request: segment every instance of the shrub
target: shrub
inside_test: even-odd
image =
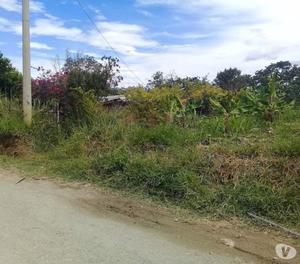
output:
[[[182,112],[184,106],[181,100],[181,92],[177,86],[172,88],[155,88],[149,91],[146,91],[142,88],[129,89],[126,93],[126,95],[131,102],[130,109],[131,112],[134,113],[136,119],[145,123],[152,124],[156,124],[162,122],[173,122],[175,117]]]
[[[91,56],[83,55],[79,53],[72,55],[71,53],[67,53],[67,56],[65,64],[63,67],[63,71],[68,73],[68,86],[73,88],[77,87],[81,87],[83,91],[87,92],[91,91],[98,97],[113,93],[113,89],[115,89],[123,78],[120,74],[120,69],[119,60],[115,58],[103,56],[100,60],[95,58]]]
[[[69,134],[74,127],[83,126],[89,126],[93,121],[96,108],[96,100],[93,91],[85,91],[81,88],[71,88],[69,85],[69,75],[66,71],[61,71],[54,73],[41,69],[41,76],[33,80],[33,97],[39,104],[48,108],[48,112],[53,114],[56,119],[56,122],[62,126]]]
[[[186,112],[190,114],[206,115],[210,115],[213,114],[213,106],[211,103],[211,99],[218,100],[222,99],[226,94],[226,92],[220,88],[206,83],[207,84],[194,86],[188,90],[188,91],[184,96],[186,100]]]
[[[85,92],[80,88],[74,88],[67,91],[65,95],[59,103],[60,105],[60,111],[61,115],[60,120],[62,126],[66,131],[70,131],[75,127],[80,127],[91,126],[94,120],[96,113],[97,108],[96,104],[96,100],[92,91]]]

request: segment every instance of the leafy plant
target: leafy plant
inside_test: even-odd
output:
[[[96,100],[93,91],[88,91],[86,92],[81,89],[83,88],[72,88],[67,91],[64,97],[60,102],[60,106],[61,120],[62,124],[66,129],[70,129],[73,125],[73,127],[77,127],[90,126],[93,122],[96,112],[97,108],[96,107]]]
[[[287,103],[284,99],[284,94],[278,94],[279,86],[280,88],[280,83],[276,81],[276,77],[274,74],[269,80],[268,86],[265,90],[258,92],[247,91],[243,91],[240,97],[241,103],[245,111],[252,114],[260,115],[264,120],[272,123],[278,117],[281,112],[290,107],[295,103],[293,102]]]
[[[62,71],[68,73],[68,87],[72,88],[81,87],[82,90],[86,92],[89,91],[93,91],[95,95],[99,97],[112,93],[113,91],[118,85],[123,78],[120,74],[120,69],[119,60],[116,58],[108,57],[104,56],[99,60],[91,56],[83,55],[79,53],[75,54],[67,53],[67,58],[64,66]]]
[[[131,102],[130,108],[131,112],[135,115],[135,118],[147,123],[154,124],[162,122],[168,122],[172,123],[177,115],[180,116],[183,112],[184,107],[183,103],[181,99],[182,93],[178,87],[168,88],[164,87],[162,88],[155,88],[151,90],[147,91],[142,88],[129,89],[126,93],[126,95]]]
[[[230,120],[240,114],[240,105],[238,100],[235,96],[231,94],[227,94],[221,101],[213,100],[215,99],[210,98],[210,101],[216,112],[217,112],[223,115],[224,121],[224,133],[229,135],[230,131]]]
[[[21,94],[22,81],[22,77],[21,73],[16,70],[12,65],[10,60],[7,58],[0,52],[0,95],[4,96],[9,99],[18,98]]]
[[[47,111],[56,117],[56,123],[62,125],[66,130],[70,130],[75,126],[83,126],[90,125],[93,119],[96,109],[96,99],[93,90],[85,91],[81,87],[73,88],[69,86],[69,74],[64,71],[60,71],[53,73],[40,68],[41,76],[33,80],[33,97],[36,103],[46,106]]]

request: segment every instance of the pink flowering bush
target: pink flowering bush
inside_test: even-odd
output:
[[[54,100],[58,102],[58,103],[63,99],[65,95],[68,90],[68,74],[67,72],[59,71],[55,73],[52,73],[52,72],[41,67],[38,68],[40,74],[41,75],[32,81],[33,98],[41,102],[42,103],[46,103],[52,100]]]
[[[85,91],[79,87],[77,88],[70,87],[69,82],[69,73],[61,70],[55,73],[39,68],[40,76],[32,81],[33,97],[40,104],[45,105],[48,116],[67,131],[69,131],[75,126],[88,125],[92,123],[94,113],[96,106],[96,101],[92,91]]]

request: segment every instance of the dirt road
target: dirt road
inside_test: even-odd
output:
[[[274,233],[274,235],[249,231],[235,225],[224,222],[211,222],[203,220],[187,220],[174,212],[143,202],[113,194],[85,185],[56,183],[48,180],[28,179],[16,184],[21,176],[17,173],[0,170],[0,263],[7,264],[109,264],[120,263],[124,264],[161,263],[167,264],[186,263],[208,264],[213,263],[271,263],[274,256],[274,245],[278,242],[288,242],[283,238]],[[234,248],[229,247],[225,239],[231,239],[236,244]],[[292,263],[296,263],[300,259],[295,259]],[[295,243],[291,239],[288,243]]]

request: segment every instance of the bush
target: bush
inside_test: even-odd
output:
[[[85,92],[80,88],[76,88],[67,90],[65,95],[59,103],[60,110],[61,116],[59,121],[64,129],[68,132],[72,131],[73,128],[80,127],[87,127],[91,126],[94,121],[97,109],[96,104],[96,100],[92,91]]]
[[[136,119],[150,125],[157,124],[161,122],[173,122],[175,117],[183,111],[183,105],[181,99],[182,93],[178,87],[171,88],[155,88],[149,91],[146,91],[142,88],[129,89],[125,94],[131,102],[130,107],[130,111],[134,114]]]
[[[48,71],[42,70],[41,76],[33,80],[33,99],[40,104],[47,107],[49,113],[53,113],[53,117],[56,117],[56,122],[62,126],[68,133],[75,127],[89,126],[93,121],[96,108],[96,99],[92,90],[85,91],[81,88],[69,87],[69,73],[65,71],[59,71],[55,73]]]

